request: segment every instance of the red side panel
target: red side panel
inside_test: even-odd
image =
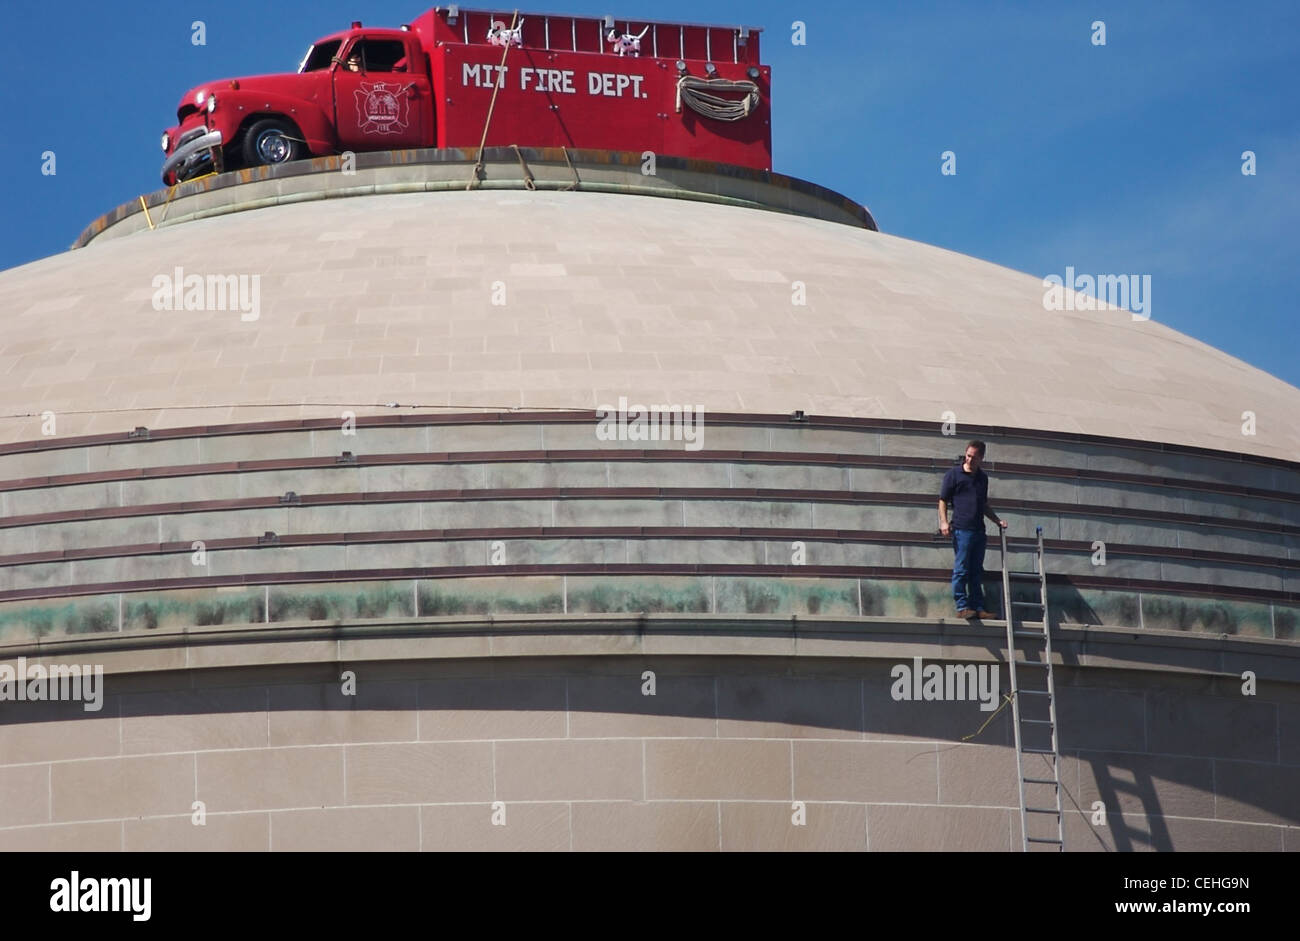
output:
[[[524,17],[523,46],[506,52],[503,78],[485,146],[558,147],[605,149],[710,160],[765,170],[772,168],[770,70],[758,65],[759,103],[737,122],[702,116],[677,99],[679,40],[685,39],[689,75],[708,78],[702,60],[714,64],[717,78],[749,80],[749,56],[757,58],[758,34],[750,34],[745,45],[739,44],[737,31],[720,27],[660,27],[655,32],[660,58],[650,56],[650,32],[642,39],[642,56],[617,56],[593,52],[600,37],[598,19],[565,17]],[[504,49],[483,42],[493,16],[461,11],[457,25],[447,25],[444,11],[417,20],[416,31],[440,36],[468,30],[472,42],[466,45],[462,35],[428,49],[432,66],[438,147],[479,147]],[[616,21],[616,30],[629,32],[628,23]],[[733,91],[723,97],[742,97]]]

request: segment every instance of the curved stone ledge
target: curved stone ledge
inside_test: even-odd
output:
[[[236,212],[316,200],[403,193],[467,190],[476,162],[477,150],[451,147],[355,154],[355,172],[343,172],[341,156],[319,157],[282,165],[257,167],[211,176],[140,196],[91,222],[71,247],[79,249],[99,239],[111,239],[136,232]],[[568,190],[681,199],[790,213],[876,230],[870,211],[830,189],[786,175],[697,160],[659,155],[653,176],[642,173],[642,154],[586,150],[492,147],[482,153],[482,174],[473,188],[484,190]],[[530,180],[522,172],[521,159],[528,164]]]
[[[354,572],[271,575],[140,583],[107,593],[0,601],[0,646],[80,639],[146,637],[162,631],[224,625],[273,630],[298,619],[338,626],[383,622],[387,619],[475,614],[495,617],[696,614],[719,618],[763,617],[778,614],[794,618],[836,616],[860,626],[882,617],[921,621],[951,610],[951,594],[945,571],[903,573],[877,569],[871,575],[857,576],[847,566],[826,574],[814,567],[762,573],[739,566],[658,566],[656,571],[626,565],[620,572],[541,566],[467,566],[456,577],[430,577],[427,568],[366,574]],[[1054,576],[1048,581],[1053,628],[1096,626],[1145,633],[1167,631],[1195,635],[1254,637],[1293,643],[1300,640],[1300,597],[1273,601],[1257,591],[1233,595],[1223,589],[1174,592],[1161,583],[1139,586]],[[1001,605],[1001,582],[992,576],[985,587],[990,600]],[[989,622],[986,636],[997,638],[1001,622]],[[1028,601],[1029,595],[1016,588],[1012,597]]]
[[[900,532],[768,527],[576,526],[428,529],[334,532],[293,527],[299,532],[276,532],[274,541],[262,536],[213,536],[221,527],[204,525],[203,549],[210,555],[244,550],[291,549],[324,546],[348,546],[363,551],[365,546],[405,546],[432,543],[476,543],[480,548],[490,541],[503,541],[521,563],[530,564],[561,557],[560,547],[576,548],[585,557],[584,544],[599,548],[604,544],[627,561],[652,562],[679,560],[708,562],[707,553],[690,549],[745,544],[749,548],[721,549],[719,561],[736,561],[752,553],[754,562],[782,556],[796,540],[817,545],[816,564],[895,564],[900,568],[915,568],[951,551],[949,541],[940,536]],[[1271,577],[1284,580],[1293,570],[1300,571],[1300,559],[1120,543],[1108,545],[1107,577],[1144,573],[1158,581],[1162,561],[1177,569],[1200,563],[1196,570],[1209,577],[1237,566],[1276,571]],[[183,540],[158,543],[100,544],[0,555],[0,568],[148,556],[188,555],[194,552],[194,541]],[[1102,566],[1092,561],[1094,550],[1089,542],[1051,539],[1043,542],[1058,575],[1096,575]],[[1010,542],[1009,554],[1025,554],[1030,548],[1023,539]],[[458,557],[460,562],[486,553],[471,547]],[[270,571],[275,569],[273,553],[260,552],[271,566]],[[209,570],[229,571],[223,566],[209,566]],[[989,570],[1000,570],[1000,559]],[[1285,590],[1280,581],[1275,591]]]
[[[703,458],[689,452],[661,452],[657,455],[550,451],[443,454],[356,454],[344,463],[337,457],[260,460],[111,470],[0,481],[0,497],[9,513],[0,526],[79,518],[77,511],[119,510],[124,517],[151,505],[185,506],[181,498],[201,489],[214,506],[256,505],[257,498],[283,497],[286,481],[300,483],[313,503],[345,502],[359,494],[381,494],[402,483],[402,490],[485,493],[505,489],[544,490],[564,486],[586,489],[726,489],[739,494],[776,490],[797,491],[823,490],[877,502],[896,492],[900,499],[936,491],[948,466],[937,459],[867,458],[817,453],[777,460],[750,452],[716,452]],[[1253,529],[1274,524],[1300,528],[1300,499],[1295,494],[1171,477],[1154,478],[1096,472],[1068,477],[1052,467],[989,467],[1012,492],[1035,498],[1013,500],[1010,505],[1061,509],[1076,505],[1104,515],[1147,512],[1154,518],[1194,520],[1221,516]]]
[[[245,665],[438,658],[588,657],[642,653],[662,656],[762,655],[805,658],[906,659],[916,656],[938,660],[1005,661],[1003,632],[956,619],[897,616],[843,617],[807,614],[630,612],[587,609],[577,613],[444,614],[420,617],[385,617],[329,623],[293,618],[274,624],[167,625],[146,631],[53,638],[0,646],[0,663],[15,664],[18,657],[47,666],[96,658],[111,677],[158,672],[161,651],[179,651],[184,668],[196,670]],[[1233,692],[1246,668],[1268,683],[1300,684],[1300,648],[1265,638],[1150,630],[1142,632],[1092,625],[1067,625],[1053,630],[1054,664],[1077,669],[1101,668],[1206,678]],[[1272,689],[1270,695],[1300,701],[1300,692]],[[1041,644],[1028,644],[1030,659],[1041,656]]]
[[[340,435],[337,420],[321,428],[282,428],[253,424],[207,429],[164,429],[137,440],[121,435],[43,439],[0,446],[0,492],[193,476],[204,477],[330,468],[333,473],[351,473],[338,460],[344,450],[352,453],[356,466],[372,474],[389,465],[550,463],[677,461],[683,465],[717,463],[834,465],[849,472],[942,473],[952,466],[954,444],[937,426],[908,421],[916,430],[795,426],[777,416],[723,416],[710,420],[708,450],[685,451],[679,442],[598,441],[594,413],[582,413],[561,421],[555,416],[469,416],[403,416],[403,422],[358,419],[357,435]],[[1200,448],[1146,447],[1142,442],[968,426],[964,433],[989,442],[988,472],[1036,482],[1037,488],[1072,503],[1082,503],[1085,490],[1104,500],[1112,483],[1125,483],[1126,505],[1143,494],[1182,489],[1201,495],[1187,509],[1222,507],[1248,509],[1264,499],[1285,520],[1294,520],[1300,504],[1300,464]],[[203,487],[219,487],[220,481],[207,480]]]
[[[0,444],[0,482],[13,486],[24,479],[128,470],[133,474],[215,462],[229,465],[226,472],[266,466],[268,451],[276,454],[274,460],[335,459],[345,449],[358,456],[417,455],[426,461],[453,462],[516,459],[584,454],[606,460],[707,460],[720,449],[740,452],[746,461],[781,463],[791,458],[841,462],[929,461],[931,467],[947,469],[966,437],[980,437],[990,444],[989,471],[1005,466],[1013,473],[1038,472],[1064,479],[1112,479],[1157,486],[1174,476],[1179,484],[1238,488],[1244,494],[1293,495],[1300,491],[1300,463],[1273,457],[1132,439],[975,424],[963,425],[963,440],[944,435],[941,423],[812,415],[797,424],[786,415],[708,413],[709,449],[691,453],[672,441],[601,441],[594,434],[599,415],[587,409],[541,412],[357,415],[357,436],[342,435],[336,418],[148,429],[140,439],[123,433],[40,438]]]
[[[514,567],[527,566],[540,571],[577,572],[619,565],[628,571],[659,566],[772,570],[771,561],[789,558],[796,543],[803,543],[806,561],[799,566],[813,571],[830,567],[891,577],[943,576],[951,562],[951,547],[938,540],[880,540],[853,534],[838,535],[794,530],[757,537],[696,531],[631,534],[570,532],[549,534],[496,530],[487,533],[426,531],[372,533],[336,533],[227,539],[199,539],[160,546],[145,545],[35,554],[31,557],[0,557],[0,569],[9,585],[0,591],[0,600],[119,592],[126,586],[232,585],[253,574],[274,582],[306,571],[333,570],[337,578],[360,577],[370,570],[460,574],[499,555]],[[1121,585],[1192,596],[1285,603],[1300,601],[1300,562],[1251,557],[1200,556],[1189,550],[1170,558],[1154,547],[1112,546],[1105,566],[1096,564],[1090,543],[1064,550],[1055,544],[1048,555],[1049,579],[1084,589]],[[1012,552],[1012,571],[1029,570],[1034,560],[1026,547]],[[986,568],[994,580],[1002,566],[995,554]],[[204,552],[200,568],[194,560],[197,545]]]

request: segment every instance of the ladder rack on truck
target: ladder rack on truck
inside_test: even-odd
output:
[[[682,24],[603,17],[599,18],[549,14],[521,14],[520,37],[524,46],[543,50],[611,54],[610,33],[640,37],[641,56],[736,64],[759,65],[759,28]],[[456,42],[466,45],[489,44],[487,37],[495,22],[510,27],[513,15],[462,9],[454,5],[433,9],[435,24],[429,43]]]

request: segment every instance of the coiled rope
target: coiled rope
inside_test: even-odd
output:
[[[694,111],[703,116],[717,120],[733,122],[748,116],[759,101],[759,89],[754,82],[746,80],[704,79],[687,75],[679,79],[677,86],[676,111],[681,112],[683,102]],[[739,99],[723,98],[711,92],[745,92],[744,97]]]

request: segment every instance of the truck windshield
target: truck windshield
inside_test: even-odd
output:
[[[342,40],[333,40],[311,46],[300,64],[298,71],[300,73],[328,69],[334,56],[338,53]]]

